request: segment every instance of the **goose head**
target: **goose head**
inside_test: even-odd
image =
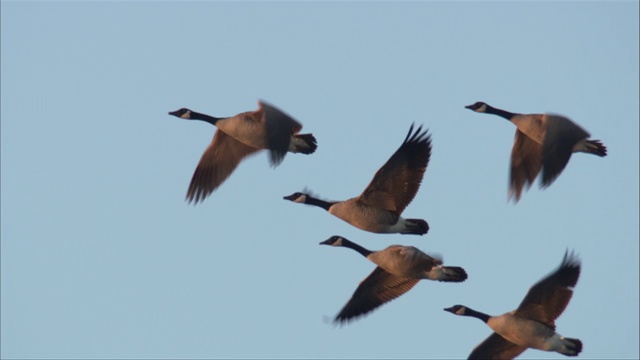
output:
[[[171,115],[184,119],[191,119],[192,110],[185,108],[181,108],[181,109],[171,112],[167,113],[170,115]]]
[[[467,315],[468,308],[462,305],[454,305],[454,306],[447,308],[443,309],[456,315]]]
[[[480,101],[470,105],[464,107],[473,111],[482,113],[486,112],[487,108],[489,105],[483,102]]]
[[[300,192],[296,192],[291,195],[283,197],[283,199],[298,203],[306,203],[307,198],[307,194],[305,194]]]
[[[337,236],[335,235],[322,242],[320,242],[320,245],[340,246],[343,246],[344,242],[347,241],[346,239],[340,236]]]

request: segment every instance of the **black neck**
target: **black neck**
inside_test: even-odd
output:
[[[357,244],[343,238],[342,242],[342,246],[350,248],[356,251],[365,257],[366,257],[372,253],[374,253],[373,252]]]
[[[191,114],[190,118],[192,119],[201,120],[209,123],[213,125],[215,125],[218,120],[222,119],[223,118],[218,118],[208,115],[192,111]]]
[[[495,108],[491,106],[487,105],[486,108],[485,112],[491,114],[497,115],[506,119],[509,120],[519,114],[509,112],[501,109]]]
[[[317,206],[322,208],[328,211],[329,209],[336,202],[330,202],[315,198],[309,195],[306,195],[305,204],[307,204]]]
[[[464,315],[467,316],[471,316],[479,319],[486,323],[489,320],[490,316],[484,313],[477,311],[474,310],[467,307]]]

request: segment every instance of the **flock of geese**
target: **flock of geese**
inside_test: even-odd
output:
[[[188,202],[197,203],[204,200],[226,180],[244,158],[261,150],[268,150],[271,166],[277,166],[282,162],[287,152],[311,154],[318,148],[313,134],[300,134],[301,124],[283,111],[261,100],[258,110],[229,117],[219,118],[182,108],[168,114],[184,119],[202,120],[218,127],[211,143],[203,154],[192,177],[186,196]],[[529,348],[556,352],[569,356],[576,356],[582,351],[582,343],[579,339],[564,337],[555,331],[555,322],[569,303],[580,274],[581,262],[575,253],[567,251],[559,267],[531,287],[517,309],[494,317],[459,304],[444,310],[456,315],[476,317],[486,323],[494,332],[472,350],[469,359],[512,359]],[[307,193],[297,192],[283,198],[293,202],[316,206],[362,230],[375,233],[391,233],[423,235],[429,231],[427,220],[401,217],[402,213],[416,195],[431,155],[431,138],[427,131],[412,124],[402,144],[374,176],[369,184],[360,195],[343,201],[325,201]],[[524,188],[529,188],[542,171],[541,188],[549,187],[563,170],[574,152],[584,152],[602,157],[606,155],[606,148],[599,140],[589,140],[590,134],[568,118],[554,114],[518,114],[495,108],[482,101],[465,107],[476,112],[496,115],[511,121],[517,128],[511,155],[509,190],[508,197],[518,203]],[[457,266],[444,266],[441,258],[431,256],[412,246],[393,245],[378,251],[369,250],[341,236],[333,236],[319,244],[353,249],[375,264],[376,268],[360,283],[351,297],[335,318],[335,322],[344,323],[369,313],[378,307],[406,293],[422,279],[446,282],[464,282],[467,278],[466,270]]]

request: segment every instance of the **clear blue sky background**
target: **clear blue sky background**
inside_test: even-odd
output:
[[[583,358],[639,358],[639,191],[639,117],[638,2],[322,2],[23,2],[3,1],[1,11],[1,358],[464,358],[491,330],[478,320],[457,317],[441,309],[460,303],[494,315],[515,309],[531,285],[558,266],[567,247],[579,252],[584,268],[571,302],[557,322],[559,333],[584,341]],[[264,152],[243,162],[231,178],[200,206],[188,206],[183,199],[193,171],[215,130],[210,124],[180,120],[166,114],[183,106],[219,117],[255,109],[258,99],[265,99],[299,119],[318,139],[318,152],[309,156],[289,154],[279,168],[271,169]],[[403,140],[411,123],[424,124],[433,135],[433,153],[421,189],[404,215],[428,219],[432,230],[425,236],[378,235],[360,231],[321,210],[284,201],[282,197],[307,187],[323,197],[338,200],[358,195]],[[577,153],[554,185],[541,192],[536,184],[516,206],[507,202],[508,165],[515,127],[501,118],[473,113],[463,107],[479,100],[517,113],[557,112],[573,118],[610,149],[606,159]],[[375,266],[351,250],[318,246],[319,242],[336,233],[374,250],[398,243],[442,254],[446,264],[464,266],[470,277],[462,285],[422,281],[412,291],[342,329],[328,323]],[[521,358],[557,358],[563,356],[529,349]]]

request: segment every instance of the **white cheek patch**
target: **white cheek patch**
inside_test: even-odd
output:
[[[299,203],[305,203],[306,199],[306,197],[307,196],[303,195],[301,196],[300,196],[294,200],[294,202]]]
[[[188,111],[186,112],[180,116],[182,117],[180,118],[186,119],[190,119],[191,115],[191,113],[192,112]]]

